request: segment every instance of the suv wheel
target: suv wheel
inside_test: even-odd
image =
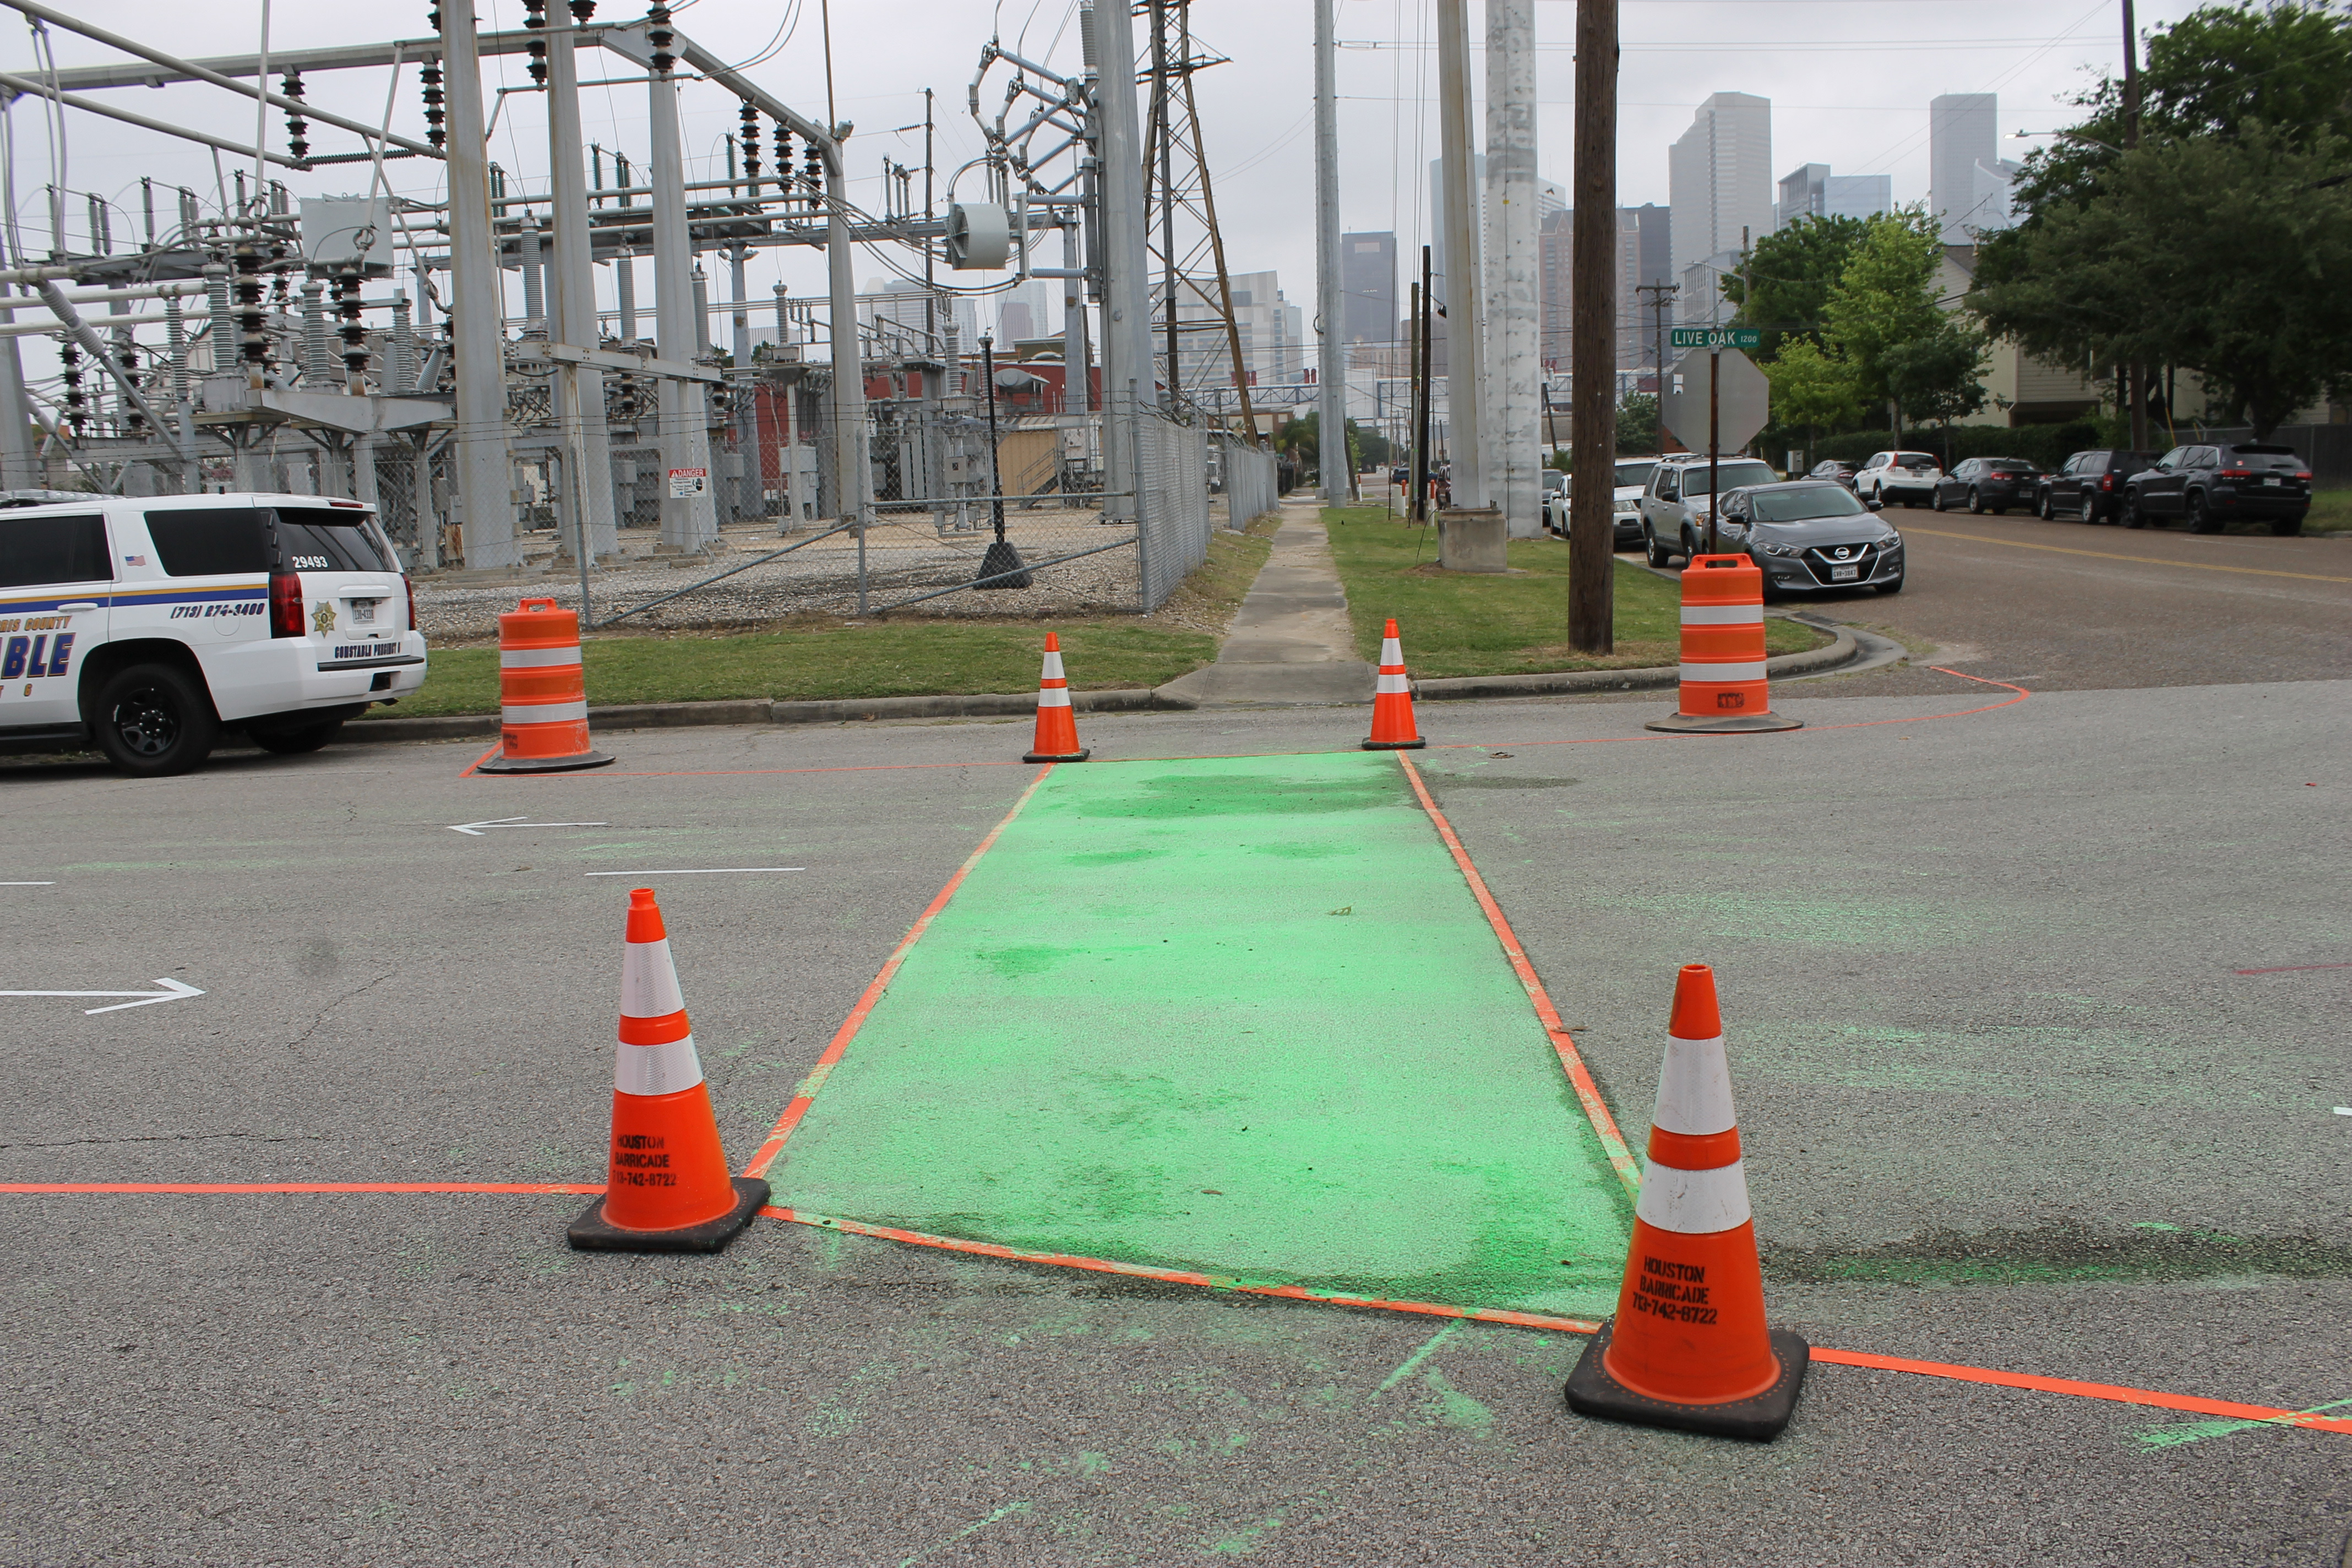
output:
[[[2139,497],[2137,492],[2126,492],[2120,503],[2120,521],[2123,526],[2128,529],[2143,529],[2148,524],[2142,508]]]
[[[262,750],[277,754],[287,755],[309,753],[320,750],[337,735],[345,721],[338,718],[300,725],[248,730],[248,738]]]
[[[112,763],[122,772],[142,776],[162,776],[187,773],[202,765],[217,740],[220,726],[207,693],[197,681],[173,665],[140,663],[114,674],[100,688],[89,719],[96,741]]]
[[[2221,522],[2212,516],[2205,496],[2200,492],[2191,492],[2187,500],[2186,517],[2189,531],[2198,534],[2210,534],[2221,531]]]
[[[2086,492],[2081,499],[2079,515],[2079,521],[2085,524],[2095,524],[2098,520],[2098,509],[2095,496]]]
[[[1664,568],[1671,559],[1671,552],[1664,548],[1649,531],[1645,525],[1643,531],[1643,544],[1647,564],[1654,568]]]

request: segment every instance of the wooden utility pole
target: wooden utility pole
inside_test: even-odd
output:
[[[2126,153],[2137,147],[2139,132],[2139,102],[2137,58],[2138,47],[2136,34],[2133,0],[2121,0],[2123,33],[2123,146]],[[2129,439],[2134,451],[2148,450],[2147,365],[2136,359],[2126,368],[2125,380],[2129,406]]]
[[[1613,510],[1615,418],[1617,201],[1615,184],[1618,44],[1617,0],[1578,0],[1576,22],[1571,312],[1571,426],[1569,641],[1581,652],[1607,653],[1613,650]]]

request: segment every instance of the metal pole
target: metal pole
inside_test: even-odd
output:
[[[1570,499],[1570,639],[1580,651],[1607,653],[1613,650],[1614,460],[1616,439],[1615,355],[1617,212],[1616,204],[1618,29],[1617,0],[1579,0],[1575,68],[1574,226],[1571,237],[1570,444],[1574,454]]]
[[[1713,349],[1709,355],[1709,380],[1708,467],[1709,479],[1706,548],[1709,554],[1717,552],[1717,521],[1719,509],[1717,487],[1718,479],[1720,352]]]
[[[1487,300],[1493,396],[1487,425],[1493,457],[1488,492],[1504,511],[1510,537],[1537,538],[1542,533],[1537,455],[1539,448],[1536,191],[1537,171],[1533,0],[1487,0],[1487,185],[1494,245],[1488,258],[1492,291]]]
[[[549,133],[551,168],[551,211],[555,244],[550,269],[554,318],[551,334],[557,342],[593,351],[601,346],[589,226],[587,185],[582,164],[575,28],[567,5],[558,3],[551,7],[548,65]],[[564,411],[566,479],[586,533],[586,556],[609,557],[618,550],[604,372],[594,365],[559,363],[556,372]],[[583,559],[583,626],[590,624]]]
[[[1174,195],[1171,105],[1171,92],[1167,41],[1167,0],[1150,0],[1153,89],[1150,109],[1159,159],[1158,181],[1165,318],[1166,359],[1168,384],[1160,402],[1172,410],[1181,383],[1179,347],[1178,272],[1173,238]]]
[[[668,361],[691,362],[698,354],[700,335],[696,312],[677,83],[670,74],[659,74],[650,79],[650,139],[657,355]],[[700,492],[679,497],[666,481],[660,501],[660,549],[675,553],[702,550],[717,532],[711,486],[705,384],[662,377],[657,381],[658,434],[666,470],[701,470]]]
[[[1344,310],[1340,284],[1337,148],[1334,0],[1315,0],[1315,51],[1316,193],[1317,196],[1318,434],[1318,465],[1324,505],[1337,507],[1348,504],[1351,468],[1346,434]]]
[[[12,335],[0,339],[0,489],[30,489],[39,487],[40,468],[37,460],[16,338]],[[0,306],[0,326],[14,322],[13,310]]]
[[[509,437],[504,367],[502,287],[493,248],[486,133],[471,0],[446,0],[441,7],[446,110],[450,295],[448,309],[456,387],[456,490],[467,566],[477,568],[520,566]]]
[[[1141,509],[1133,467],[1140,438],[1132,429],[1154,384],[1147,287],[1146,221],[1135,76],[1136,51],[1127,0],[1112,0],[1089,11],[1097,43],[1100,191],[1103,232],[1104,371],[1109,404],[1105,412],[1105,444],[1111,491],[1126,493],[1109,498],[1105,515],[1139,520]]]
[[[829,210],[827,245],[836,518],[857,521],[859,608],[862,615],[867,607],[868,584],[866,568],[866,521],[871,479],[866,397],[853,273],[854,262],[843,149],[837,140],[823,146]]]
[[[1442,294],[1448,327],[1449,447],[1453,464],[1452,496],[1456,509],[1478,509],[1488,505],[1487,483],[1482,458],[1484,364],[1479,237],[1471,196],[1474,163],[1469,107],[1467,0],[1438,0],[1444,219],[1448,264]]]
[[[1416,521],[1425,522],[1432,467],[1430,446],[1431,426],[1431,397],[1433,375],[1430,321],[1432,303],[1430,283],[1432,263],[1431,246],[1423,246],[1421,280],[1415,285],[1413,319],[1411,329],[1414,340],[1415,356],[1412,466],[1410,477],[1413,490],[1412,515]]]

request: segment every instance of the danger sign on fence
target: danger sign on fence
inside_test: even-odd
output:
[[[671,499],[688,499],[705,494],[708,489],[708,469],[701,468],[676,468],[667,469],[668,494]]]

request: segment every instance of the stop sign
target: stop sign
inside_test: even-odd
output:
[[[1715,451],[1717,455],[1739,452],[1763,429],[1769,418],[1769,384],[1763,372],[1737,348],[1720,352]],[[1710,353],[1696,348],[1685,353],[1669,373],[1668,384],[1660,399],[1660,423],[1689,449],[1704,454],[1708,450]]]

